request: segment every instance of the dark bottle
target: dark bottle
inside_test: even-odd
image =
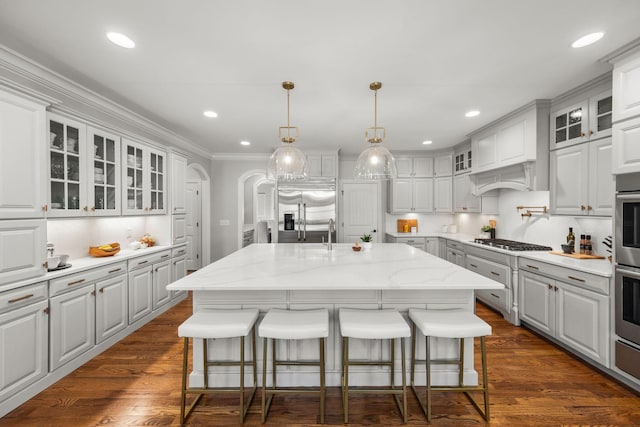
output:
[[[571,227],[569,227],[569,232],[566,239],[567,240],[567,244],[571,244],[575,242],[575,236],[573,232],[573,228]]]

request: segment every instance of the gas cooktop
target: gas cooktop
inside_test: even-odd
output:
[[[478,243],[484,245],[512,251],[549,251],[553,249],[551,247],[521,242],[503,239],[484,239],[476,238],[473,243]]]

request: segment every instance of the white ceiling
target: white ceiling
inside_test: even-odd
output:
[[[162,124],[212,153],[269,153],[278,143],[277,128],[286,124],[286,94],[280,82],[291,79],[297,86],[291,93],[291,121],[301,129],[298,147],[304,150],[339,149],[351,155],[364,149],[364,129],[373,125],[373,95],[368,83],[377,80],[384,82],[378,96],[378,123],[387,128],[387,147],[392,151],[441,149],[463,141],[467,134],[533,99],[554,97],[611,69],[598,59],[640,36],[640,1],[636,0],[321,0],[134,0],[0,0],[0,43]],[[126,50],[111,44],[104,35],[108,30],[126,33],[137,43],[136,49]],[[572,50],[569,44],[582,35],[596,31],[605,31],[605,37],[595,45]],[[218,119],[205,119],[201,113],[206,109],[217,111]],[[479,116],[468,120],[463,114],[472,108],[482,111]],[[420,144],[425,138],[435,142],[428,148]],[[239,146],[242,139],[252,142],[250,147]]]

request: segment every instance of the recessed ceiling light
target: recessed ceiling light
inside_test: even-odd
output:
[[[239,143],[244,146],[248,146],[252,144],[248,141],[244,140]]]
[[[471,110],[473,111],[467,111],[469,112],[465,113],[465,117],[474,117],[479,115],[480,113],[480,112],[476,110]]]
[[[108,32],[106,35],[109,40],[113,43],[121,47],[130,49],[135,47],[135,42],[125,35],[120,33],[114,32]]]
[[[587,46],[596,42],[602,38],[604,34],[603,32],[596,32],[584,36],[578,39],[570,45],[574,48],[579,48]]]
[[[204,116],[210,118],[217,118],[218,116],[219,115],[215,112],[210,110],[207,110],[203,112],[203,114]]]
[[[430,140],[426,140],[421,143],[424,145],[429,145],[433,143],[434,142]]]

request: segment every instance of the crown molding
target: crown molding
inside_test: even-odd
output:
[[[66,106],[63,101],[55,97],[67,98],[79,104],[159,138],[164,142],[176,145],[192,153],[209,158],[211,154],[188,139],[132,110],[121,105],[22,55],[0,44],[0,68],[5,70],[54,94],[53,97],[6,78],[1,78],[3,83],[33,97],[45,100],[57,110],[78,116],[93,122],[98,122],[103,126],[114,129],[114,125]],[[125,132],[121,129],[115,129],[119,132]],[[141,138],[137,135],[133,135],[137,139]]]
[[[237,161],[260,160],[268,160],[271,154],[269,153],[215,153],[210,156],[212,160],[233,160]]]
[[[605,56],[599,59],[600,62],[605,62],[613,65],[614,64],[619,61],[636,52],[640,51],[640,37],[639,37],[624,45]]]

